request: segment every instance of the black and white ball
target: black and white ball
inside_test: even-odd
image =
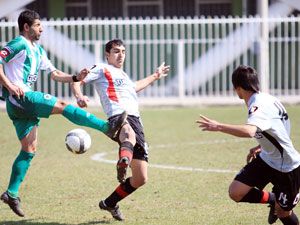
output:
[[[65,139],[65,143],[68,150],[75,154],[82,154],[86,152],[91,146],[91,138],[89,134],[83,129],[77,128],[78,129],[74,129],[68,132]]]

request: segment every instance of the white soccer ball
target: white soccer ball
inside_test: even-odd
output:
[[[83,129],[77,128],[79,129],[74,129],[68,132],[65,139],[65,143],[68,150],[75,154],[82,154],[86,152],[91,146],[91,138],[89,134]]]

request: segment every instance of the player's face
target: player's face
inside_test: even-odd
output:
[[[28,31],[29,39],[32,41],[36,41],[40,39],[41,34],[43,30],[42,29],[41,21],[37,19],[36,19],[32,25],[33,26],[30,26]]]
[[[108,64],[112,65],[118,68],[121,68],[123,66],[125,58],[125,47],[123,46],[113,45],[113,46],[109,53],[106,53],[106,57],[107,57]]]

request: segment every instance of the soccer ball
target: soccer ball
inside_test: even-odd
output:
[[[91,138],[89,134],[83,129],[77,128],[79,129],[74,129],[68,132],[66,136],[65,141],[66,146],[69,151],[75,154],[82,154],[86,152],[91,146]]]

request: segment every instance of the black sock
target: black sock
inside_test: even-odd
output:
[[[287,217],[281,218],[280,219],[284,225],[299,225],[299,221],[295,213],[293,211],[291,215]]]
[[[129,195],[137,189],[133,187],[132,187],[130,183],[130,179],[128,177],[124,183],[119,185],[115,190],[109,197],[105,199],[105,204],[109,207],[114,207],[117,203],[117,202],[121,201],[121,200]]]
[[[271,203],[269,202],[273,199],[269,196],[271,196],[269,192],[262,191],[256,188],[252,188],[240,201],[240,202],[257,203]]]

